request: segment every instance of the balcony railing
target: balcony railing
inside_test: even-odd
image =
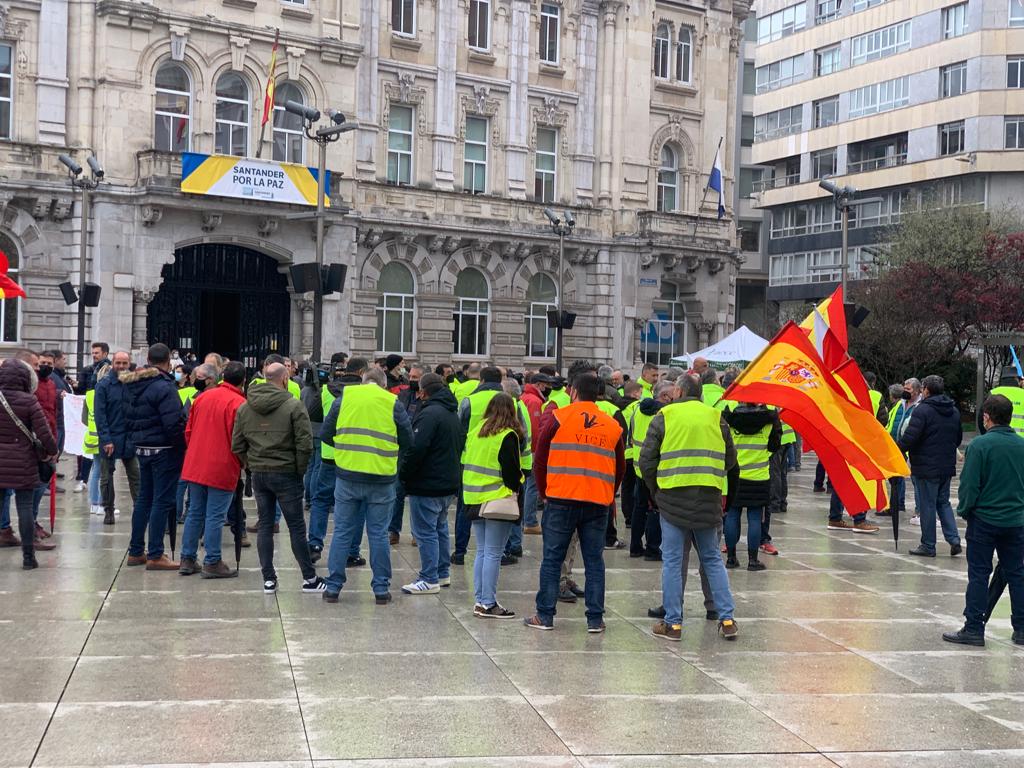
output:
[[[763,133],[755,133],[754,138],[755,144],[760,142],[795,134],[803,131],[802,123],[797,123],[764,131]]]
[[[753,183],[753,191],[759,193],[767,191],[772,189],[786,187],[800,183],[800,173],[791,174],[758,180]]]
[[[907,163],[907,152],[903,152],[898,154],[875,158],[869,158],[864,160],[848,162],[847,173],[858,173],[876,170],[882,168],[896,167]]]

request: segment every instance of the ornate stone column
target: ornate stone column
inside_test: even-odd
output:
[[[136,288],[133,291],[131,344],[133,352],[147,349],[148,345],[147,331],[148,321],[148,305],[155,297],[156,291],[148,289]],[[172,345],[176,343],[168,340]]]
[[[306,298],[296,298],[295,305],[300,314],[299,328],[300,326],[299,353],[302,357],[309,358],[312,354],[313,318],[313,300]]]

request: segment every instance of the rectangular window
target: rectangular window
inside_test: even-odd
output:
[[[537,147],[535,157],[535,183],[534,196],[536,201],[546,203],[554,202],[556,198],[557,135],[557,130],[549,128],[537,128]]]
[[[813,105],[814,111],[814,128],[820,128],[829,126],[838,122],[839,99],[837,95],[828,98],[815,101]]]
[[[1024,0],[1009,0],[1009,11],[1008,26],[1013,27],[1024,27]]]
[[[740,238],[740,247],[742,251],[749,252],[756,252],[760,251],[760,222],[756,220],[741,221]]]
[[[1024,149],[1024,116],[1005,117],[1005,149]]]
[[[411,37],[415,36],[415,20],[416,0],[392,0],[391,15],[391,20],[392,30],[394,34]]]
[[[800,132],[802,128],[802,118],[803,108],[801,104],[762,115],[755,116],[754,135],[755,141],[765,140]]]
[[[941,97],[946,98],[958,96],[967,91],[967,65],[964,61],[940,67]]]
[[[964,152],[965,140],[965,125],[964,121],[957,121],[948,123],[939,126],[939,155],[944,156],[958,154]]]
[[[1007,88],[1024,88],[1024,57],[1007,58]]]
[[[821,24],[836,18],[839,14],[842,4],[842,0],[817,0],[816,7],[815,24]]]
[[[470,0],[469,17],[468,43],[471,48],[486,51],[490,49],[490,4],[489,0]]]
[[[474,194],[484,194],[487,190],[488,127],[488,119],[476,117],[466,117],[466,134],[464,148],[464,191]]]
[[[746,95],[752,95],[757,92],[756,85],[756,74],[753,62],[744,62],[743,67],[743,93]]]
[[[861,11],[874,6],[879,5],[887,0],[853,0],[852,9],[855,12]]]
[[[753,145],[754,137],[754,119],[752,115],[742,115],[741,120],[741,146],[748,147]]]
[[[752,197],[755,188],[760,188],[760,183],[762,179],[764,171],[760,168],[752,168],[744,167],[740,169],[739,184],[739,196],[743,199],[748,199]]]
[[[891,80],[862,87],[850,92],[850,100],[849,117],[852,119],[866,115],[888,111],[905,106],[909,103],[909,75]]]
[[[802,2],[758,19],[758,43],[763,43],[781,39],[805,28],[806,24],[806,3]]]
[[[836,148],[825,149],[811,153],[812,173],[812,178],[819,179],[837,174]]]
[[[840,47],[837,45],[815,51],[815,76],[824,76],[832,73],[837,72],[841,69],[840,58]]]
[[[412,185],[413,137],[413,107],[393,105],[390,110],[388,125],[388,140],[387,179],[388,183],[400,185]]]
[[[559,61],[560,21],[560,6],[546,3],[541,3],[540,22],[539,53],[541,61],[548,64],[557,65]]]
[[[968,31],[968,22],[967,17],[968,3],[965,2],[942,9],[942,24],[943,38],[947,39],[963,35]]]
[[[908,20],[855,37],[852,41],[852,63],[855,65],[891,56],[909,49],[911,44],[911,22]]]
[[[755,73],[756,87],[756,92],[761,93],[773,90],[792,83],[801,78],[804,73],[804,56],[802,54],[765,65],[757,68]]]
[[[8,139],[12,138],[13,88],[12,46],[0,43],[0,139]]]

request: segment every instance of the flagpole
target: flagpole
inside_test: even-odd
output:
[[[696,237],[698,225],[703,218],[701,213],[703,206],[706,201],[707,194],[710,188],[710,182],[714,167],[718,159],[724,136],[720,136],[712,166],[712,171],[708,173],[705,189],[700,203],[697,209],[697,218],[694,222],[693,232],[692,237]],[[724,174],[722,181],[724,194]]]
[[[271,61],[271,65],[268,69],[268,82],[264,92],[264,113],[262,117],[258,142],[256,148],[256,159],[260,159],[265,135],[265,127],[268,121],[272,119],[273,104],[269,105],[271,114],[267,114],[266,96],[274,80],[276,67],[276,54],[279,42],[280,30],[275,28],[275,36],[272,50]]]

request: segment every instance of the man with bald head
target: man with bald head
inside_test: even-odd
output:
[[[130,493],[133,503],[139,495],[140,471],[134,445],[130,438],[124,413],[125,385],[119,380],[119,374],[130,371],[131,357],[127,351],[120,350],[114,353],[108,372],[97,380],[94,397],[94,416],[99,440],[100,484],[102,503],[105,515],[104,524],[115,525],[115,517],[119,512],[115,507],[114,473],[117,460],[121,461],[128,480]],[[100,369],[95,372],[99,374],[105,369]]]
[[[707,359],[702,357],[695,358],[691,369],[692,373],[700,378],[709,367],[709,363]]]

